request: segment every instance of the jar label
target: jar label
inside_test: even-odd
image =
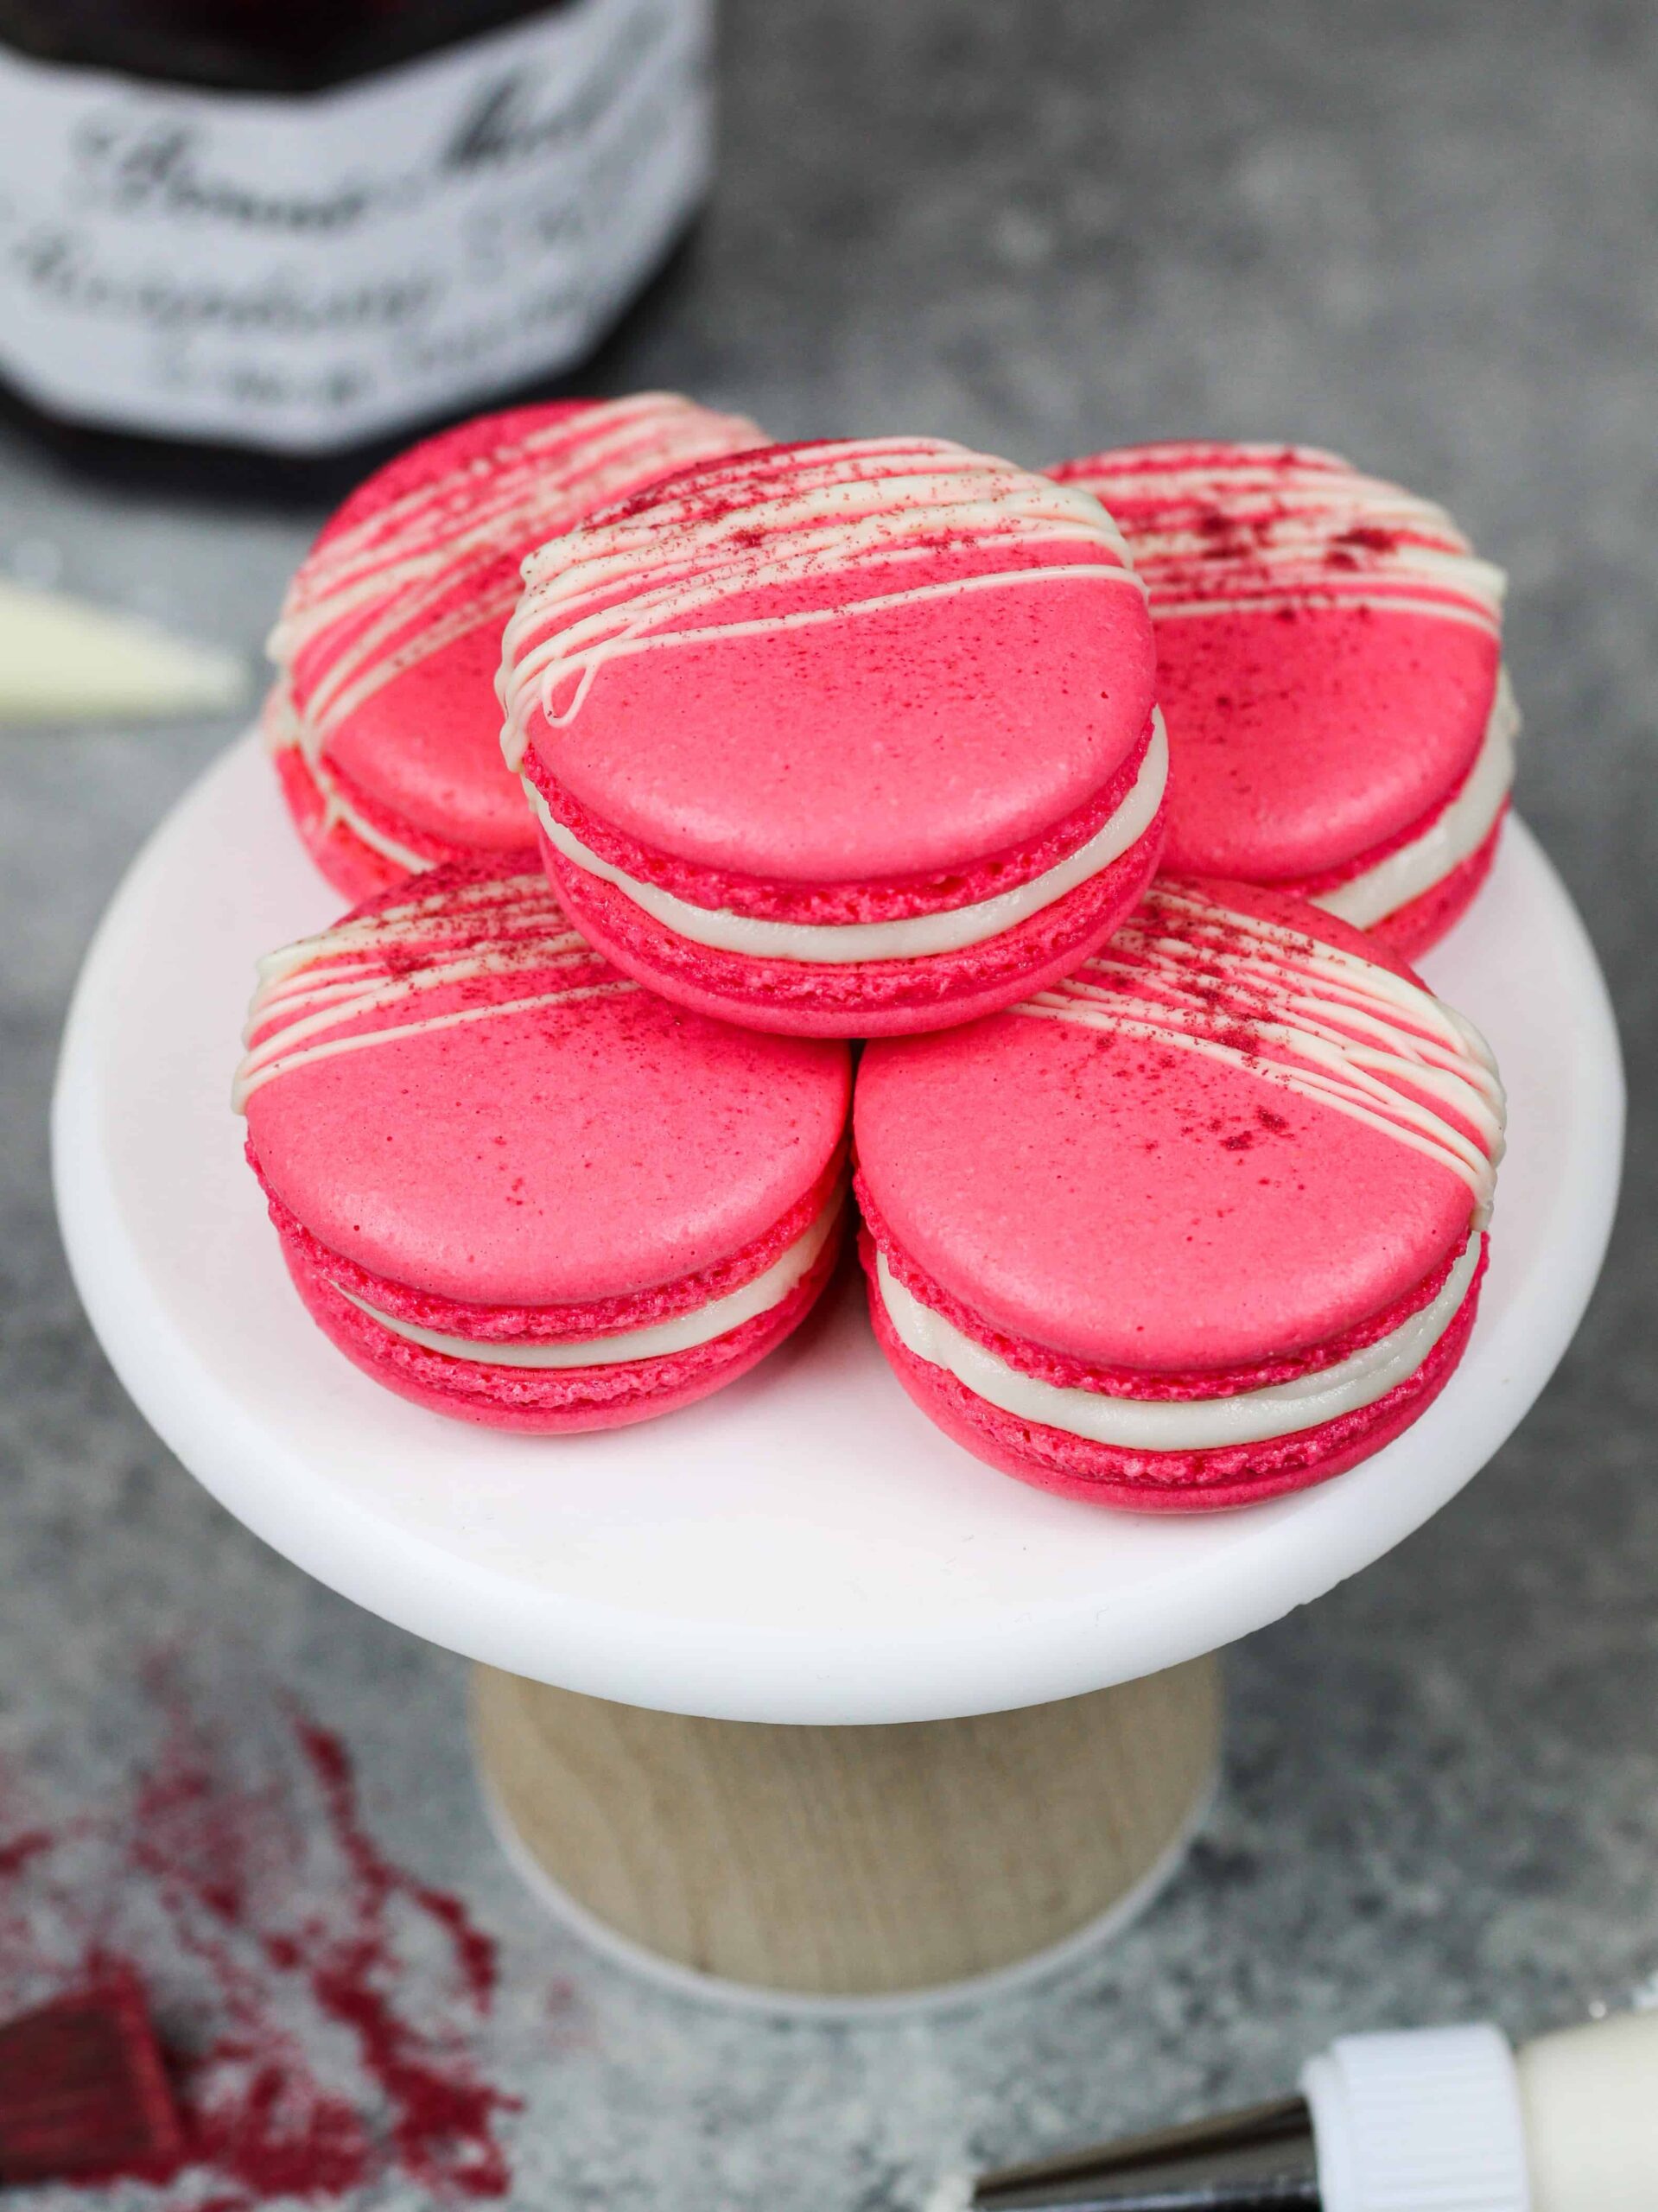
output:
[[[665,251],[702,189],[709,167],[709,0],[570,0],[542,16],[328,92],[285,98],[164,86],[0,53],[0,375],[48,411],[105,427],[305,453],[337,448],[569,366],[585,354]]]

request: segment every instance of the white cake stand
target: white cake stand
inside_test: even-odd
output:
[[[301,1567],[380,1616],[480,1662],[475,1725],[488,1795],[514,1855],[581,1918],[664,1969],[843,2003],[1007,1974],[1133,1905],[1173,1859],[1210,1784],[1218,1727],[1213,1652],[1332,1587],[1418,1529],[1483,1465],[1524,1415],[1571,1339],[1600,1267],[1618,1186],[1623,1099],[1614,1020],[1584,928],[1545,857],[1517,822],[1477,910],[1426,963],[1433,984],[1486,1030],[1510,1088],[1510,1130],[1482,1312],[1464,1362],[1441,1398],[1402,1439],[1330,1485],[1236,1514],[1157,1519],[1085,1507],[1028,1491],[973,1461],[912,1408],[874,1347],[853,1281],[791,1344],[721,1395],[654,1423],[592,1437],[532,1440],[471,1428],[406,1405],[362,1377],[314,1330],[289,1286],[227,1097],[256,955],[329,921],[339,906],[293,840],[252,738],[209,770],[135,861],[88,954],[66,1031],[54,1118],[57,1202],[75,1281],[112,1364],[158,1433],[227,1509]]]

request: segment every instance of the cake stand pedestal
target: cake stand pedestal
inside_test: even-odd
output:
[[[577,1901],[588,1932],[660,1973],[663,1961],[734,1985],[826,1998],[931,1990],[1045,1969],[1073,1948],[1131,1916],[1173,1870],[1212,1790],[1220,1733],[1220,1668],[1210,1656],[1109,1689],[992,1715],[858,1726],[792,1726],[694,1718],[581,1696],[483,1666],[473,1673],[473,1740],[496,1831],[522,1872],[569,1917]]]
[[[164,1440],[230,1511],[303,1569],[384,1618],[477,1661],[474,1727],[486,1796],[502,1839],[527,1876],[593,1936],[673,1980],[798,2005],[878,2006],[1037,1970],[1136,1907],[1173,1864],[1207,1797],[1218,1728],[1215,1653],[1370,1563],[1429,1518],[1484,1464],[1524,1414],[1570,1340],[1596,1278],[1616,1204],[1623,1097],[1615,1028],[1591,950],[1559,879],[1517,822],[1477,907],[1426,963],[1430,982],[1487,1030],[1510,1089],[1510,1129],[1481,1313],[1465,1359],[1442,1396],[1404,1437],[1334,1483],[1235,1514],[1126,1516],[1028,1491],[973,1461],[911,1407],[873,1345],[849,1274],[791,1343],[718,1396],[652,1423],[588,1437],[536,1440],[455,1424],[398,1401],[357,1373],[313,1327],[291,1291],[226,1099],[256,955],[331,920],[338,906],[295,844],[251,739],[206,772],[136,861],[89,953],[66,1030],[54,1120],[60,1219],[81,1297],[118,1375]]]

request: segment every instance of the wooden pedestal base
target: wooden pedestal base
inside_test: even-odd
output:
[[[486,1786],[520,1852],[584,1912],[631,1944],[689,1972],[795,1996],[859,1998],[927,1989],[1007,1968],[1058,1944],[1134,1897],[1186,1832],[1213,1774],[1220,1726],[1219,1669],[1212,1657],[1087,1696],[987,1717],[890,1726],[790,1726],[689,1718],[594,1700],[480,1666],[473,1673],[473,1741]]]

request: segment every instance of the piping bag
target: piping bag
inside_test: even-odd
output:
[[[1114,2145],[941,2185],[929,2212],[1658,2212],[1658,2010],[1620,2015],[1547,2036],[1516,2052],[1491,2024],[1343,2037],[1303,2069],[1299,2095]]]
[[[0,726],[185,718],[227,712],[240,702],[248,689],[248,671],[238,656],[175,636],[153,623],[43,588],[25,585],[0,575]]]

